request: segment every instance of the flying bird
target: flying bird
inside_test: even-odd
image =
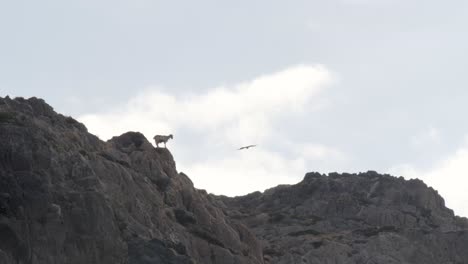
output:
[[[258,145],[247,145],[249,146],[245,146],[238,149],[239,150],[248,149],[252,147],[256,147]]]

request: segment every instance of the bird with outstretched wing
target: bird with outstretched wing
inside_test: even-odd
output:
[[[247,145],[249,146],[245,146],[238,149],[239,150],[248,149],[252,147],[256,147],[258,145]]]

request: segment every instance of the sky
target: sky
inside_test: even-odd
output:
[[[0,96],[42,97],[60,113],[72,116],[85,124],[90,131],[104,140],[128,131],[141,131],[150,141],[154,134],[174,134],[174,139],[167,144],[176,159],[178,169],[190,176],[196,187],[212,193],[234,196],[300,181],[306,172],[357,172],[373,170],[407,178],[420,178],[444,197],[447,205],[459,215],[468,216],[468,123],[466,119],[468,94],[466,72],[468,61],[466,26],[468,22],[468,1],[381,0],[273,1],[256,0],[222,1],[95,0],[65,1],[54,0],[34,1],[28,0],[0,1]],[[239,146],[257,144],[256,148],[238,152]]]

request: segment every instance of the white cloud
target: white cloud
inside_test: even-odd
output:
[[[301,144],[297,150],[296,150],[300,156],[302,156],[307,159],[314,160],[321,160],[328,159],[333,158],[331,159],[341,160],[346,159],[346,155],[336,148],[320,144],[304,143],[306,144]]]
[[[446,206],[454,210],[456,214],[463,216],[468,217],[468,196],[467,192],[468,180],[468,142],[467,142],[453,154],[440,160],[433,168],[425,170],[419,169],[411,165],[405,165],[399,166],[391,170],[394,174],[402,175],[408,178],[418,178],[422,180],[427,184],[437,190],[446,201]]]
[[[418,135],[412,138],[411,140],[411,144],[415,147],[421,147],[428,146],[441,143],[441,138],[440,133],[438,129],[432,126],[427,129]]]
[[[261,191],[282,184],[294,184],[298,182],[302,179],[306,172],[313,171],[319,171],[326,172],[331,167],[330,163],[338,164],[346,160],[346,155],[337,149],[317,144],[308,144],[304,147],[301,147],[301,142],[296,144],[290,144],[285,150],[293,152],[293,155],[286,155],[282,152],[276,152],[261,146],[251,149],[243,151],[233,151],[232,153],[222,157],[216,157],[200,162],[192,163],[187,165],[181,164],[183,169],[189,172],[189,175],[195,177],[195,187],[202,188],[217,194],[221,194],[233,196],[242,195],[256,191]]]
[[[133,98],[125,105],[111,109],[104,113],[89,114],[78,118],[93,133],[104,139],[130,131],[140,131],[149,139],[155,134],[174,134],[175,138],[169,145],[178,163],[178,168],[189,175],[197,187],[219,194],[237,195],[274,186],[278,184],[296,182],[302,178],[307,169],[306,165],[309,160],[334,159],[341,156],[340,151],[320,145],[304,145],[300,142],[295,142],[283,147],[284,152],[276,152],[271,149],[278,143],[278,128],[284,131],[286,127],[281,127],[280,121],[292,115],[318,111],[323,102],[318,96],[320,92],[327,88],[333,80],[332,75],[324,66],[299,65],[268,75],[264,75],[247,82],[215,88],[200,94],[191,94],[176,96],[162,92],[157,87],[149,89]],[[235,150],[245,144],[259,144],[257,148],[246,151]],[[183,139],[177,139],[180,134],[191,135]],[[301,149],[295,152],[291,149]]]
[[[186,166],[182,164],[186,171],[195,177],[195,187],[202,188],[214,193],[232,196],[241,195],[256,191],[261,191],[279,184],[288,184],[297,183],[304,175],[306,171],[305,162],[302,158],[294,158],[290,159],[286,158],[279,153],[271,152],[260,147],[254,150],[242,151],[238,151],[229,156],[211,159],[201,162],[193,163]]]
[[[187,127],[201,131],[223,133],[230,143],[239,144],[264,140],[269,136],[272,120],[303,110],[309,100],[325,88],[332,81],[331,74],[322,66],[314,66],[300,65],[269,75],[260,76],[252,81],[225,87],[219,87],[200,95],[189,95],[178,97],[160,92],[157,88],[150,89],[132,99],[124,106],[104,113],[85,115],[78,119],[83,122],[95,133],[101,138],[106,139],[130,130],[140,130],[148,137],[157,132],[162,134],[171,132],[182,127]]]

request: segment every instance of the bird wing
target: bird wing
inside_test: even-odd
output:
[[[249,149],[250,147],[254,147],[257,145],[247,145],[249,146],[245,146],[238,149],[239,150],[245,149]]]

